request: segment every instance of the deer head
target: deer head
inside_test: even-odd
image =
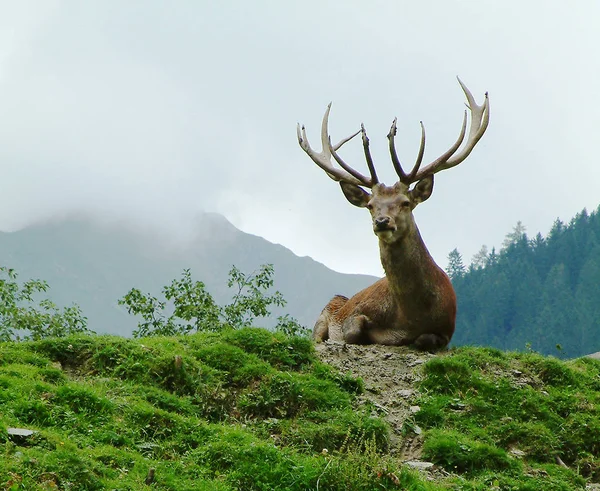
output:
[[[458,79],[467,99],[467,106],[471,115],[471,122],[465,144],[467,121],[467,111],[465,111],[462,127],[457,141],[444,153],[426,166],[421,167],[425,146],[425,130],[421,121],[421,143],[416,163],[408,174],[403,170],[395,149],[396,118],[393,122],[388,136],[391,159],[399,179],[392,187],[379,182],[370,152],[369,141],[364,126],[357,132],[333,146],[328,131],[328,122],[331,104],[328,105],[323,118],[321,132],[322,152],[317,152],[311,148],[306,135],[305,127],[298,125],[297,132],[300,146],[318,166],[322,168],[333,180],[339,181],[343,192],[349,202],[356,206],[367,208],[371,213],[374,233],[385,243],[391,244],[408,235],[417,228],[411,211],[418,205],[430,197],[433,190],[434,174],[457,165],[466,159],[485,132],[489,123],[489,101],[487,92],[483,104],[478,106],[468,88]],[[363,147],[370,177],[365,176],[345,163],[337,152],[342,145],[360,133],[362,134]],[[332,162],[331,157],[340,165],[336,168]]]

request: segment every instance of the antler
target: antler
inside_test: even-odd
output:
[[[328,133],[328,120],[331,107],[331,102],[327,107],[323,118],[321,132],[321,140],[323,151],[317,152],[311,148],[306,135],[305,127],[298,124],[297,129],[298,141],[301,147],[317,165],[325,171],[332,179],[370,188],[379,182],[374,167],[369,148],[369,140],[363,125],[361,125],[361,130],[342,140],[336,145],[331,145],[331,139]],[[337,153],[337,150],[345,143],[355,137],[358,133],[362,133],[362,137],[364,150],[371,177],[369,178],[360,173],[345,163]],[[336,161],[340,165],[341,169],[333,166],[331,159],[332,155]]]
[[[396,152],[394,139],[396,134],[396,118],[393,122],[388,135],[391,159],[401,182],[408,185],[422,179],[427,176],[455,166],[459,164],[466,159],[485,132],[489,123],[489,100],[487,91],[483,105],[478,105],[470,91],[457,76],[458,81],[466,95],[471,116],[471,123],[467,140],[463,148],[457,153],[465,138],[467,119],[467,111],[465,111],[461,132],[456,142],[443,154],[425,167],[420,169],[422,161],[425,143],[425,130],[421,121],[422,133],[420,150],[416,163],[408,175],[403,171]]]

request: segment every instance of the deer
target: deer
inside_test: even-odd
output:
[[[478,105],[466,85],[457,77],[459,83],[467,99],[466,105],[470,113],[470,126],[467,134],[467,110],[465,110],[462,126],[458,139],[447,151],[422,168],[425,145],[425,130],[422,120],[420,146],[416,161],[410,172],[405,173],[396,152],[397,117],[393,121],[387,136],[392,163],[399,180],[391,186],[379,182],[370,150],[370,142],[363,123],[359,131],[332,145],[328,130],[331,102],[327,107],[321,125],[322,152],[317,152],[310,146],[304,125],[296,127],[299,146],[332,179],[338,182],[346,199],[354,206],[367,209],[371,215],[373,232],[378,237],[381,263],[386,276],[350,297],[335,295],[321,312],[313,328],[313,339],[317,342],[328,340],[353,344],[409,345],[423,351],[435,351],[446,348],[454,334],[457,308],[455,291],[448,276],[435,262],[424,243],[413,215],[414,208],[432,195],[435,174],[458,165],[468,157],[487,129],[489,122],[489,97],[486,91],[483,104]],[[360,133],[370,178],[348,165],[339,155],[337,150]],[[333,164],[332,157],[338,165]]]

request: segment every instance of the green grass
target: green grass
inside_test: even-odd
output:
[[[156,469],[153,489],[173,490],[368,489],[398,489],[397,481],[410,490],[435,489],[385,455],[389,432],[384,422],[351,406],[363,384],[316,361],[312,343],[304,338],[283,336],[259,329],[244,329],[225,333],[135,340],[104,336],[83,336],[22,343],[0,343],[0,443],[4,443],[0,461],[0,488],[13,490],[58,489],[96,490],[111,489],[150,489],[144,482],[150,468]],[[23,439],[9,437],[6,430],[9,426],[36,430],[33,436]]]
[[[12,490],[102,490],[107,489],[130,490],[363,490],[386,489],[428,490],[443,489],[480,490],[568,490],[582,488],[586,479],[597,482],[600,476],[600,363],[593,360],[561,361],[532,354],[517,354],[479,348],[457,348],[437,357],[422,366],[422,378],[418,385],[420,410],[406,422],[405,438],[413,438],[416,425],[423,429],[423,456],[451,474],[446,477],[438,471],[434,483],[403,467],[399,459],[389,455],[389,429],[383,420],[371,416],[369,406],[355,404],[363,389],[362,382],[316,360],[312,343],[305,338],[287,337],[256,328],[222,333],[135,340],[104,336],[84,336],[0,345],[0,488]],[[37,431],[29,438],[8,437],[9,427],[27,428]],[[144,483],[150,469],[156,469],[152,486]],[[558,456],[569,468],[556,464]]]
[[[418,403],[421,407],[413,422],[425,430],[424,456],[449,471],[461,473],[468,479],[469,485],[461,484],[464,489],[488,489],[491,485],[503,489],[525,489],[564,490],[582,488],[586,478],[598,481],[600,464],[600,365],[596,360],[580,359],[567,362],[534,354],[505,353],[497,350],[478,348],[459,348],[428,362],[424,367],[424,378],[420,383],[421,397]],[[558,465],[561,459],[569,468]]]

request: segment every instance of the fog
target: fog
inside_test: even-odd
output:
[[[0,2],[0,230],[15,230],[36,222],[75,213],[88,213],[106,220],[127,220],[185,240],[201,210],[222,213],[237,227],[310,256],[339,271],[381,274],[376,238],[371,232],[369,213],[349,205],[338,188],[297,146],[295,123],[305,123],[312,144],[317,146],[321,118],[328,102],[333,101],[329,132],[336,141],[366,125],[379,178],[390,185],[397,179],[388,154],[386,136],[393,117],[398,117],[397,147],[402,160],[410,165],[418,152],[421,119],[427,130],[426,162],[433,160],[455,141],[461,125],[465,99],[455,77],[460,76],[480,102],[489,91],[492,117],[489,129],[469,158],[459,166],[437,175],[433,196],[414,212],[427,246],[442,267],[450,250],[457,247],[467,261],[484,244],[497,247],[519,219],[530,234],[547,233],[557,216],[566,221],[583,208],[595,209],[599,203],[600,168],[594,142],[600,127],[600,65],[595,61],[600,40],[600,4],[595,1],[564,2],[468,1],[281,2],[135,1],[38,1]],[[344,146],[343,158],[360,171],[367,172],[359,139]]]

